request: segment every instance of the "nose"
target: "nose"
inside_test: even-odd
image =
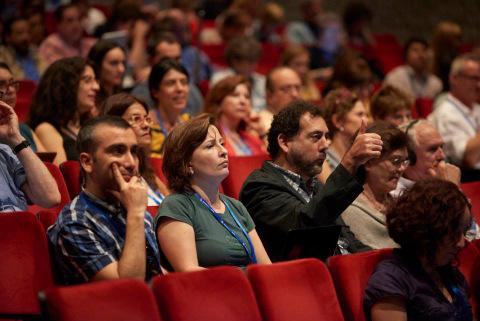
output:
[[[442,148],[440,147],[439,147],[436,152],[435,156],[437,160],[441,161],[445,160],[445,156],[446,157],[444,152]]]
[[[466,239],[464,234],[462,234],[459,240],[456,245],[457,247],[461,249],[465,247],[466,245]]]
[[[125,71],[125,65],[124,63],[120,63],[118,67],[119,72],[123,74]]]
[[[290,90],[290,95],[293,101],[294,100],[295,100],[299,98],[300,94],[300,87],[293,86],[291,92]]]
[[[93,79],[92,88],[94,91],[99,91],[100,88],[98,83],[96,79],[94,81]]]
[[[226,158],[227,156],[227,151],[224,145],[220,144],[218,144],[218,148],[219,156],[222,158]]]

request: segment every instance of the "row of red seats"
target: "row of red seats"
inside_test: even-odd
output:
[[[389,255],[392,249],[379,250],[356,254],[330,257],[328,267],[316,258],[277,263],[272,265],[252,265],[247,267],[247,278],[239,269],[231,267],[218,267],[203,271],[184,273],[173,273],[153,279],[153,294],[142,281],[126,280],[94,283],[70,287],[54,287],[46,237],[41,225],[32,213],[20,212],[0,215],[0,299],[0,318],[31,318],[39,315],[41,310],[37,295],[42,290],[45,303],[44,311],[51,320],[73,321],[78,320],[169,320],[173,321],[208,320],[239,320],[252,321],[259,320],[277,321],[296,320],[365,321],[362,305],[364,288],[377,263]],[[480,260],[479,241],[468,244],[458,255],[459,267],[465,276],[473,294],[479,290],[477,277]],[[472,297],[471,301],[475,310],[477,306],[476,297]]]

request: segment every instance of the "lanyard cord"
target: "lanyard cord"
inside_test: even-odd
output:
[[[446,99],[461,113],[464,118],[471,126],[474,130],[476,133],[478,130],[478,125],[464,112],[462,108],[455,103],[452,99],[448,98]]]
[[[256,264],[257,261],[253,245],[250,238],[247,233],[243,226],[238,219],[230,207],[226,200],[222,200],[226,206],[227,210],[237,225],[241,230],[243,234],[249,243],[250,252],[245,242],[228,226],[220,216],[198,193],[194,193],[195,197],[206,207],[220,224],[240,243],[248,255],[250,259],[251,263]]]

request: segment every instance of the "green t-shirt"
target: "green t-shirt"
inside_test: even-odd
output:
[[[193,227],[195,234],[196,249],[198,258],[199,265],[203,267],[209,267],[221,265],[229,265],[243,267],[250,263],[250,259],[248,255],[241,244],[229,233],[225,227],[220,224],[209,210],[196,198],[194,193],[172,194],[166,197],[159,208],[158,213],[155,219],[155,228],[156,230],[162,217],[168,217],[188,224]],[[241,224],[248,233],[254,229],[254,223],[243,204],[237,200],[223,195],[220,196],[226,202],[227,202]],[[225,213],[220,214],[224,221],[245,243],[250,252],[249,244],[246,238],[226,208]],[[162,252],[163,263],[167,261]]]

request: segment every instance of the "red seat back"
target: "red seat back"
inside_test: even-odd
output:
[[[195,321],[199,320],[220,321],[260,321],[261,317],[255,299],[253,291],[247,279],[240,269],[233,267],[217,267],[206,270],[184,273],[174,273],[154,278],[153,283],[153,290],[163,318],[170,321]]]
[[[240,194],[241,189],[245,180],[254,170],[259,168],[262,166],[263,162],[270,159],[270,157],[266,155],[259,155],[255,156],[229,156],[229,171],[230,175],[222,182],[222,186],[225,194],[228,196],[238,199]]]
[[[36,88],[36,84],[34,81],[25,79],[20,81],[19,89],[17,93],[17,100],[15,108],[16,113],[20,122],[24,122],[28,120],[30,104],[31,104],[34,92]]]
[[[466,247],[461,250],[458,255],[457,258],[459,264],[458,267],[464,276],[466,280],[470,290],[471,296],[470,294],[469,300],[475,315],[478,311],[478,304],[476,295],[478,295],[479,288],[478,287],[478,282],[480,278],[478,275],[480,266],[480,249],[478,248],[476,243],[469,243]]]
[[[363,308],[363,302],[364,290],[372,273],[379,262],[391,255],[393,249],[382,249],[361,253],[346,255],[341,255],[330,257],[328,261],[328,265],[336,288],[338,297],[341,304],[345,320],[354,321],[365,321],[365,316]]]
[[[47,168],[55,180],[58,188],[61,195],[61,199],[60,204],[52,208],[48,209],[42,207],[37,205],[33,205],[28,207],[30,212],[36,213],[42,210],[46,210],[54,212],[59,213],[64,206],[70,202],[70,198],[66,183],[62,174],[59,168],[55,164],[47,162],[44,162],[44,164]]]
[[[146,284],[140,280],[128,279],[120,279],[86,284],[68,287],[51,288],[45,291],[42,296],[46,303],[49,320],[56,321],[110,321],[125,320],[148,321],[160,321],[161,319],[152,293]]]
[[[53,280],[50,266],[50,262],[46,235],[41,225],[32,213],[26,212],[16,212],[14,213],[2,213],[0,216],[0,318],[5,317],[9,317],[14,318],[15,316],[40,315],[40,309],[37,297],[37,292],[53,285]]]
[[[419,98],[415,100],[415,105],[418,116],[418,118],[427,118],[429,114],[433,111],[433,100],[429,98]]]
[[[167,180],[164,174],[163,173],[162,167],[163,163],[163,158],[153,157],[150,158],[150,163],[156,175],[163,183],[167,184]]]
[[[475,181],[477,182],[464,183],[460,185],[461,189],[470,200],[472,205],[472,209],[471,211],[473,216],[477,222],[480,222],[480,181]]]
[[[78,196],[81,190],[81,174],[80,165],[78,161],[73,161],[69,160],[71,161],[66,161],[60,164],[60,169],[67,185],[69,195],[72,200],[77,196]]]
[[[248,275],[257,298],[263,320],[270,321],[309,320],[344,321],[330,273],[324,263],[316,259],[303,259],[267,265],[251,265],[247,267]]]
[[[55,223],[59,213],[50,211],[42,210],[43,211],[39,211],[36,215],[38,219],[43,227],[46,232],[48,228]]]

